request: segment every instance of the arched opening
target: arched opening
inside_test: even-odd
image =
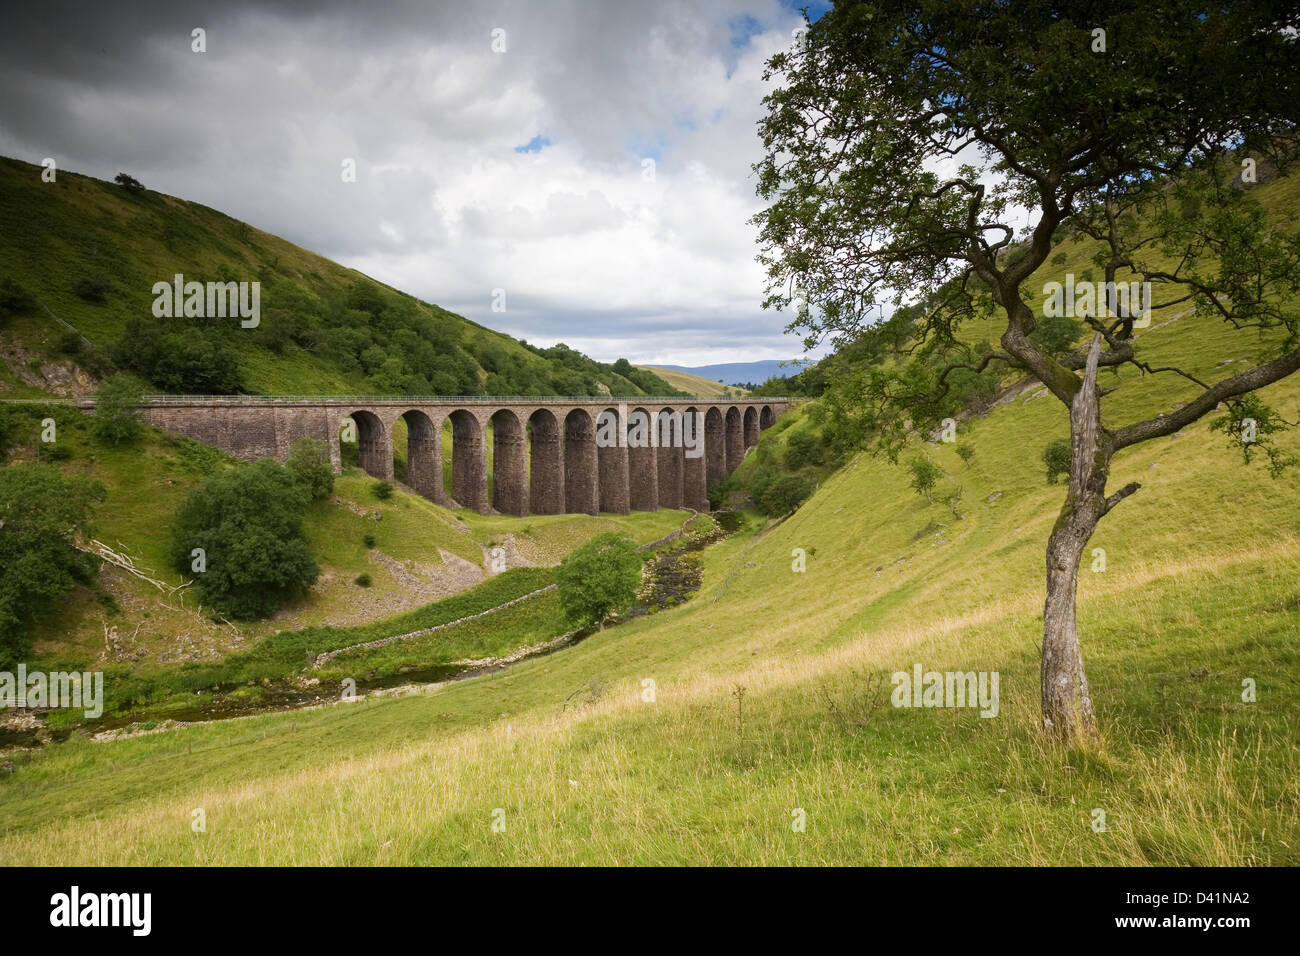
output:
[[[598,463],[594,424],[589,414],[581,409],[573,409],[565,419],[564,438],[564,504],[566,512],[594,514],[599,514],[598,473]]]
[[[681,414],[673,409],[662,409],[657,416],[659,507],[681,508],[683,493],[683,451]]]
[[[657,457],[652,434],[652,419],[646,408],[638,407],[629,411],[627,440],[628,444],[629,502],[631,510],[654,511],[659,508],[658,499]]]
[[[445,501],[442,492],[441,431],[426,413],[413,409],[404,412],[395,425],[394,430],[393,450],[395,475],[424,497],[437,502]],[[400,432],[405,432],[404,439]]]
[[[502,409],[493,414],[490,421],[493,433],[493,507],[502,513],[520,516],[528,514],[529,496],[528,473],[524,428],[516,414],[508,409]]]
[[[367,474],[380,479],[393,479],[393,468],[391,442],[385,432],[383,423],[375,413],[364,410],[353,412],[341,422],[340,441],[345,449],[351,442],[355,443],[358,464]],[[343,462],[348,463],[350,455],[343,453]]]
[[[530,509],[532,514],[542,515],[563,513],[565,509],[564,490],[564,451],[558,422],[553,413],[545,409],[539,409],[530,416],[527,424],[530,450]]]
[[[622,422],[616,409],[607,408],[598,415],[596,423],[596,439],[598,463],[599,511],[626,515],[630,507],[628,455]]]
[[[683,461],[683,493],[682,506],[700,511],[708,511],[706,460],[705,455],[705,432],[704,417],[700,410],[691,406],[683,413],[682,422],[685,437]]]
[[[745,409],[743,419],[744,444],[746,449],[753,447],[758,443],[760,432],[758,411],[754,406],[750,406]]]
[[[774,424],[776,417],[772,407],[768,405],[765,405],[761,408],[759,422],[761,430],[765,430]]]
[[[731,406],[726,413],[726,468],[728,475],[739,465],[744,456],[745,447],[742,417],[740,411],[737,407]]]
[[[451,477],[451,497],[459,506],[482,512],[486,511],[488,506],[488,491],[486,449],[483,431],[475,417],[465,409],[458,409],[449,415],[452,436]]]
[[[721,412],[716,406],[710,408],[705,416],[705,453],[707,486],[711,488],[727,476],[725,440],[725,423]]]

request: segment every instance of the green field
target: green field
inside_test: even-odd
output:
[[[961,485],[960,515],[911,491],[907,468],[863,454],[830,474],[797,512],[777,523],[749,514],[741,531],[704,550],[705,586],[686,604],[608,628],[575,645],[498,672],[394,695],[104,741],[84,737],[6,756],[14,771],[0,776],[0,864],[762,864],[1297,865],[1300,850],[1300,470],[1271,479],[1262,461],[1248,465],[1206,421],[1116,456],[1111,487],[1138,480],[1143,488],[1101,523],[1079,584],[1080,630],[1102,737],[1088,750],[1048,746],[1039,728],[1039,656],[1045,544],[1065,491],[1045,480],[1042,448],[1068,431],[1063,407],[1035,386],[958,425],[958,440],[975,450],[968,465],[949,443],[924,447],[950,487]],[[622,527],[647,542],[681,526],[685,513],[517,518],[447,512],[410,495],[374,500],[369,479],[352,472],[307,521],[313,545],[338,578],[292,617],[251,627],[240,639],[287,664],[325,646],[308,630],[360,599],[346,584],[370,559],[357,537],[370,527],[393,558],[431,562],[439,549],[481,567],[482,548],[510,540],[533,564],[550,565],[598,530]],[[154,516],[174,506],[201,463],[202,452],[155,437],[141,463],[81,439],[66,467],[91,469],[113,487],[100,516],[106,533],[156,562],[163,533]],[[398,675],[414,664],[490,656],[544,639],[562,627],[551,598],[545,597],[425,638],[337,656],[327,675]],[[1257,352],[1211,319],[1184,314],[1136,333],[1145,358],[1213,379]],[[972,709],[891,707],[891,673],[923,669],[998,672],[999,713],[987,720]],[[1105,372],[1105,420],[1113,425],[1171,407],[1191,393],[1176,378]],[[48,626],[43,660],[90,659],[99,622],[90,595],[78,596]],[[346,646],[357,634],[399,633],[414,620],[444,621],[490,592],[478,591],[324,632],[330,647]],[[779,456],[790,435],[814,427],[807,407],[768,432],[741,472]],[[1300,377],[1269,387],[1262,396],[1293,421],[1300,406]],[[1297,205],[1293,181],[1266,185],[1279,216]],[[532,579],[500,577],[479,586],[517,595]],[[1055,270],[1079,268],[1090,252],[1080,243]],[[1300,433],[1288,431],[1279,444],[1300,454]],[[200,808],[207,828],[190,827]]]
[[[1300,800],[1296,735],[1300,665],[1300,476],[1269,479],[1261,464],[1245,468],[1203,424],[1120,456],[1113,481],[1142,480],[1123,522],[1104,522],[1092,546],[1106,549],[1107,569],[1081,579],[1081,627],[1104,739],[1094,752],[1048,748],[1037,730],[1042,548],[1062,491],[1045,483],[1037,452],[1065,429],[1061,408],[1031,391],[961,428],[977,455],[967,467],[944,445],[929,452],[964,488],[962,520],[910,492],[903,468],[863,456],[829,479],[795,516],[768,530],[758,524],[706,551],[706,588],[686,606],[606,630],[571,649],[421,695],[208,725],[107,743],[78,739],[15,759],[16,772],[0,779],[0,861],[8,863],[819,863],[1294,864],[1300,861]],[[982,720],[973,711],[892,708],[887,675],[920,663],[928,669],[997,670],[1001,676],[1000,716]],[[1186,322],[1147,331],[1152,343],[1214,366],[1219,330]],[[1283,409],[1300,405],[1300,382],[1269,390]],[[1137,402],[1153,386],[1134,377],[1114,398]],[[791,571],[793,548],[807,550],[807,572]],[[195,807],[206,811],[206,833],[189,829]],[[1245,677],[1257,682],[1257,702],[1240,699]],[[1096,808],[1106,811],[1106,831],[1091,828]],[[807,813],[804,833],[791,828],[797,810]]]

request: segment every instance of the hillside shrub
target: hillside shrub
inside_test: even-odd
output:
[[[1047,480],[1049,484],[1055,484],[1059,476],[1068,476],[1070,470],[1071,456],[1071,444],[1069,438],[1062,438],[1051,441],[1045,448],[1042,454],[1042,459],[1046,467]]]
[[[288,601],[304,594],[320,573],[302,529],[302,518],[311,496],[288,469],[269,458],[210,476],[197,487],[177,512],[172,529],[171,553],[174,567],[187,577],[193,577],[202,602],[219,615],[240,618],[267,616]],[[196,573],[191,565],[195,548],[205,551],[206,570]]]
[[[327,447],[324,442],[305,437],[294,442],[286,462],[286,467],[292,474],[297,482],[307,490],[312,500],[321,500],[329,498],[332,493],[334,485],[334,474]]]
[[[569,619],[577,625],[603,624],[608,615],[624,611],[634,603],[642,582],[642,559],[629,535],[617,532],[606,532],[595,537],[566,556],[560,564],[557,574],[560,603]]]
[[[0,575],[0,667],[7,669],[31,651],[30,626],[51,602],[79,583],[86,584],[92,580],[98,562],[73,546],[77,537],[88,533],[94,502],[105,499],[104,486],[86,477],[66,477],[53,465],[37,464],[0,468]]]

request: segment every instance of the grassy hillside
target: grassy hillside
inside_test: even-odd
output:
[[[387,501],[374,496],[375,480],[353,467],[336,480],[333,497],[310,505],[303,527],[322,574],[307,598],[262,621],[229,623],[207,617],[192,595],[170,595],[108,563],[92,585],[81,586],[50,608],[33,632],[37,663],[63,667],[115,666],[129,673],[152,674],[195,662],[214,662],[280,631],[326,626],[348,627],[391,618],[484,583],[491,573],[489,551],[500,546],[507,568],[554,565],[575,546],[600,531],[624,530],[640,543],[653,540],[677,528],[687,515],[679,510],[618,516],[555,515],[523,518],[444,509],[400,487]],[[57,449],[60,466],[71,473],[93,476],[106,487],[106,500],[97,507],[93,535],[168,587],[180,587],[185,581],[168,563],[171,516],[203,477],[234,463],[215,449],[150,428],[139,445],[115,447],[92,438],[87,417],[66,404],[9,406],[14,428],[7,464],[15,467]],[[51,447],[36,440],[46,415],[56,420],[58,441]],[[368,588],[355,583],[363,572],[371,578]]]
[[[734,395],[744,395],[749,394],[745,389],[733,386],[728,386],[718,381],[678,370],[645,365],[636,367],[658,376],[674,388],[695,396]]]
[[[33,396],[52,390],[68,394],[92,391],[95,377],[120,368],[141,374],[158,391],[240,392],[275,394],[405,393],[410,394],[672,394],[665,382],[625,362],[601,365],[562,345],[540,350],[412,297],[209,208],[152,191],[132,189],[62,170],[53,184],[41,180],[42,167],[0,157],[0,287],[18,303],[6,325],[0,309],[0,395]],[[152,286],[179,273],[191,280],[261,282],[261,322],[255,329],[241,329],[237,319],[154,319]]]
[[[1103,523],[1091,546],[1106,550],[1106,570],[1081,575],[1079,621],[1104,740],[1095,753],[1046,748],[1036,727],[1044,544],[1064,492],[1046,482],[1038,454],[1067,430],[1063,408],[1032,388],[959,429],[976,454],[968,465],[946,444],[925,450],[963,492],[960,518],[910,491],[905,469],[862,455],[827,479],[797,513],[775,526],[759,522],[706,552],[704,590],[684,606],[608,630],[570,649],[494,674],[418,693],[100,743],[79,739],[14,759],[15,773],[0,778],[0,863],[319,863],[1300,864],[1300,587],[1300,474],[1270,480],[1262,464],[1245,467],[1206,422],[1117,456],[1112,482],[1142,481],[1143,489]],[[919,664],[927,669],[999,671],[1000,711],[992,720],[957,709],[896,709],[889,704],[889,673]],[[1138,333],[1144,345],[1201,373],[1251,355],[1215,322],[1188,316]],[[1179,399],[1179,386],[1123,371],[1114,379],[1108,417]],[[1300,381],[1271,386],[1265,397],[1284,410],[1300,408]],[[195,807],[206,810],[206,833],[189,829]],[[807,553],[807,571],[791,570],[796,547]],[[1241,700],[1247,677],[1258,685],[1255,703]],[[779,447],[787,435],[769,431],[762,440]]]

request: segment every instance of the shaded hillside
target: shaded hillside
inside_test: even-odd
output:
[[[93,379],[115,370],[133,371],[159,391],[201,393],[338,394],[675,394],[665,381],[626,362],[600,364],[565,346],[538,349],[415,298],[205,206],[60,170],[54,184],[41,181],[42,167],[0,157],[0,325],[7,368],[0,366],[0,388],[19,396],[51,389],[65,394],[93,390]],[[153,286],[180,273],[188,280],[261,283],[260,321],[255,328],[241,328],[238,318],[155,318]]]

